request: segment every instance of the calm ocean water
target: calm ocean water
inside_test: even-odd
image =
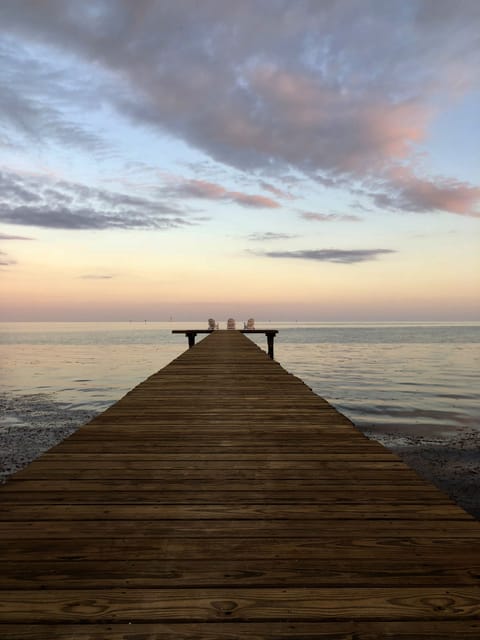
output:
[[[480,428],[480,323],[449,324],[403,323],[342,324],[257,322],[259,328],[280,328],[275,347],[275,358],[288,370],[300,377],[317,393],[326,398],[361,428],[400,433],[453,433],[461,427]],[[132,387],[179,355],[187,346],[184,336],[171,334],[171,328],[203,328],[207,323],[6,323],[0,324],[0,406],[3,410],[3,426],[17,424],[35,428],[35,420],[52,421],[67,420],[81,422],[113,403]],[[255,341],[266,349],[266,339],[260,335]]]

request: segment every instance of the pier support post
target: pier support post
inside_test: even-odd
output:
[[[239,331],[244,334],[265,334],[267,338],[267,352],[269,357],[273,360],[274,358],[274,339],[279,330],[275,329],[244,329]]]
[[[267,342],[268,352],[269,357],[273,360],[274,358],[274,338],[277,332],[278,331],[266,331]]]
[[[207,334],[212,333],[213,329],[203,330],[198,329],[196,330],[190,330],[172,330],[172,334],[183,334],[187,337],[188,341],[188,347],[191,348],[195,345],[195,338],[198,333]]]

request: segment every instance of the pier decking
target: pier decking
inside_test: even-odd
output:
[[[386,638],[446,640],[480,637],[480,525],[378,443],[368,440],[344,417],[237,331],[216,331],[127,394],[123,399],[16,475],[0,491],[0,636],[1,640],[65,639],[154,640],[264,640],[372,640]]]

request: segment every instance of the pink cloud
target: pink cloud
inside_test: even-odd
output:
[[[260,187],[265,190],[271,193],[280,198],[291,200],[294,200],[293,196],[289,193],[271,184],[264,181],[260,181]]]
[[[277,208],[280,206],[278,202],[268,197],[255,194],[249,194],[237,191],[231,191],[226,189],[220,185],[206,181],[200,180],[189,180],[188,179],[179,182],[173,189],[169,189],[170,194],[182,197],[190,197],[213,200],[228,200],[236,203],[242,206],[258,208]]]
[[[255,147],[267,155],[283,158],[293,166],[309,166],[315,170],[320,168],[327,171],[353,173],[361,176],[372,171],[387,167],[394,161],[408,157],[413,147],[425,137],[427,126],[433,114],[431,108],[415,100],[405,100],[394,104],[379,93],[359,93],[319,82],[318,76],[301,71],[289,72],[270,66],[256,67],[249,77],[250,86],[257,96],[265,113],[270,113],[271,125],[258,131]]]
[[[274,200],[268,197],[260,195],[252,195],[246,194],[239,192],[228,192],[226,197],[241,205],[252,207],[274,208],[278,208],[280,205]]]
[[[439,210],[461,215],[473,217],[480,217],[480,188],[452,178],[438,177],[430,179],[417,177],[408,167],[396,167],[388,172],[388,182],[389,192],[382,194],[377,194],[375,198],[376,204],[380,206],[392,206],[396,208],[414,211],[432,211]]]
[[[198,198],[213,199],[220,199],[225,198],[227,191],[219,185],[205,181],[199,180],[186,180],[177,187],[176,191],[184,195]]]
[[[377,148],[380,155],[389,160],[404,158],[410,154],[413,145],[420,142],[425,138],[426,130],[432,114],[430,109],[412,100],[394,105],[382,103],[367,106],[361,115],[361,123],[365,137],[369,138],[373,148]]]

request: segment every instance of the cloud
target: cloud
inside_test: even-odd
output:
[[[301,217],[306,220],[310,221],[323,222],[331,222],[340,221],[357,222],[363,220],[359,216],[348,214],[341,214],[333,213],[329,214],[310,212],[304,212],[299,212]]]
[[[280,207],[279,203],[272,199],[264,196],[258,195],[254,195],[246,194],[238,192],[229,192],[228,197],[238,204],[248,207],[257,208],[278,208]]]
[[[47,176],[22,175],[4,171],[0,175],[0,222],[18,225],[70,230],[139,229],[157,229],[164,230],[197,224],[200,219],[188,219],[184,211],[171,202],[164,200],[146,198],[88,186],[78,183],[52,179]]]
[[[391,170],[388,174],[385,191],[372,195],[374,203],[381,208],[391,208],[416,212],[446,211],[454,214],[480,218],[480,188],[458,180],[441,177],[426,179],[414,175],[412,171],[404,167],[400,167]]]
[[[195,198],[211,200],[221,200],[230,201],[245,207],[260,208],[279,208],[279,203],[272,199],[261,195],[255,195],[234,191],[228,190],[218,184],[202,180],[186,179],[179,181],[177,185],[165,188],[165,192],[171,196],[183,198]]]
[[[6,253],[2,251],[0,251],[0,266],[10,266],[16,264],[16,261],[8,257]]]
[[[278,157],[309,174],[320,170],[329,174],[365,175],[365,169],[377,171],[392,162],[407,157],[413,145],[424,138],[426,126],[431,110],[417,99],[410,98],[391,104],[381,92],[376,95],[368,95],[362,92],[352,93],[326,83],[319,83],[317,75],[309,70],[286,70],[272,64],[257,67],[250,73],[248,81],[264,111],[269,113],[276,126],[252,130],[251,135],[266,156]],[[276,128],[281,131],[283,135],[278,135]]]
[[[30,237],[8,234],[0,232],[0,241],[30,241],[34,239]],[[7,266],[11,266],[18,263],[13,259],[8,257],[6,253],[0,250],[0,266],[4,267]]]
[[[94,280],[108,280],[113,278],[115,276],[111,275],[106,275],[108,274],[102,275],[87,274],[80,276],[81,279]]]
[[[39,60],[17,40],[12,40],[8,36],[0,41],[0,116],[4,130],[9,132],[3,143],[12,148],[36,145],[41,146],[53,144],[63,149],[75,147],[90,153],[103,151],[109,146],[103,136],[81,121],[82,117],[78,110],[83,106],[96,104],[95,97],[96,84],[90,76],[89,81],[84,81],[77,75],[74,88],[69,78],[62,75],[64,65],[55,64],[51,61]]]
[[[290,200],[294,199],[291,194],[271,184],[264,181],[260,181],[259,185],[263,189],[271,193],[280,198]]]
[[[12,224],[47,228],[77,230],[132,229],[170,229],[193,224],[179,217],[161,217],[145,216],[139,211],[128,209],[119,211],[111,210],[98,210],[91,208],[51,206],[4,206],[0,211],[0,221]]]
[[[27,204],[40,201],[41,197],[37,188],[44,185],[34,180],[13,172],[3,171],[0,170],[0,197],[2,200],[2,204],[8,201],[15,201]]]
[[[34,239],[30,237],[13,235],[8,234],[0,233],[0,241],[3,240],[18,240],[22,241],[24,240],[29,241]]]
[[[257,241],[284,240],[291,239],[299,236],[296,235],[285,233],[263,232],[256,232],[258,233],[253,233],[248,236],[248,240],[256,242]]]
[[[344,264],[350,264],[375,260],[378,256],[395,253],[395,250],[385,249],[343,250],[339,249],[320,249],[317,250],[281,251],[265,252],[261,254],[271,258],[311,260],[322,262],[330,262]]]
[[[86,125],[77,105],[91,113],[103,107],[128,119],[134,127],[147,127],[160,135],[170,135],[221,163],[245,171],[258,170],[267,175],[291,171],[311,177],[327,187],[370,181],[402,162],[413,165],[418,144],[425,141],[439,109],[480,86],[478,32],[480,5],[476,0],[462,0],[459,6],[449,0],[421,0],[406,3],[366,0],[360,4],[348,0],[286,3],[275,0],[231,2],[162,2],[117,0],[79,3],[74,0],[24,0],[3,0],[0,4],[0,24],[10,42],[3,69],[15,64],[15,50],[20,62],[4,80],[0,107],[11,131],[22,131],[25,138],[95,148],[103,143]],[[433,181],[433,191],[454,189],[455,194],[419,194],[420,186],[391,195],[391,185],[385,184],[385,196],[425,212],[434,200],[436,208],[463,215],[475,194],[448,184],[452,177]],[[231,191],[228,198],[244,206],[274,206],[256,196]],[[263,186],[279,199],[283,195]]]

